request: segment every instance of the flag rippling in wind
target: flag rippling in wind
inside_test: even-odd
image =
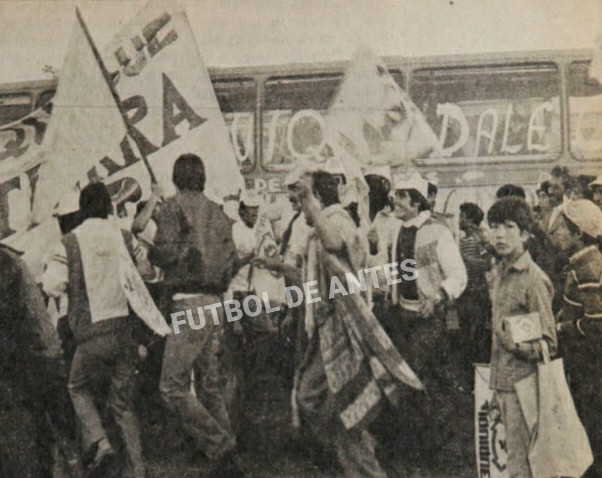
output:
[[[39,173],[39,178],[34,199],[33,220],[37,224],[50,215],[61,198],[79,183],[86,184],[88,171],[105,156],[116,157],[120,156],[119,142],[126,136],[126,125],[81,23],[76,20],[61,71],[56,95],[53,101],[53,110],[43,144],[43,161]]]
[[[362,47],[357,52],[346,70],[343,80],[328,112],[327,121],[327,138],[334,155],[340,162],[351,185],[356,186],[358,199],[358,211],[362,219],[368,217],[368,186],[364,179],[363,170],[375,166],[410,167],[412,160],[439,154],[441,150],[438,138],[427,123],[422,114],[389,73],[383,61],[368,48]]]

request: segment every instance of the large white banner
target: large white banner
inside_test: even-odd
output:
[[[160,184],[168,195],[174,191],[171,176],[174,161],[181,153],[196,153],[204,160],[207,175],[206,194],[212,198],[222,198],[244,189],[244,183],[206,67],[200,55],[186,13],[173,2],[151,2],[130,22],[104,50],[103,58],[108,69],[115,78],[117,92],[134,128],[135,138],[150,162]],[[140,181],[144,191],[148,178],[143,165],[136,156],[124,150],[121,157],[107,159],[89,175],[105,177],[119,171]]]
[[[181,153],[194,152],[203,158],[207,172],[207,194],[214,199],[235,194],[245,186],[208,73],[200,55],[185,12],[171,3],[152,2],[135,17],[104,50],[102,55],[124,109],[132,124],[134,138],[148,158],[166,195],[173,192],[171,174],[174,161]],[[144,195],[150,192],[150,177],[135,143],[126,135],[122,120],[115,115],[114,100],[105,94],[99,99],[98,92],[91,91],[97,77],[89,79],[90,73],[97,74],[94,64],[87,64],[85,71],[77,72],[77,62],[65,59],[58,88],[76,99],[77,108],[68,108],[71,100],[63,101],[63,119],[51,128],[49,107],[38,110],[19,122],[0,128],[0,240],[16,246],[49,242],[27,237],[37,230],[31,230],[33,201],[42,160],[52,162],[53,177],[40,196],[39,222],[48,213],[64,193],[78,182],[82,185],[92,180],[101,180],[110,185],[126,177],[138,183]],[[75,44],[69,54],[82,54]],[[61,105],[60,90],[54,102]],[[99,122],[107,114],[104,109],[109,110],[110,118]],[[99,113],[95,119],[81,116]],[[56,138],[51,149],[49,140],[52,136]],[[97,153],[84,153],[95,149]]]
[[[76,20],[62,68],[56,95],[53,101],[53,112],[43,144],[43,161],[34,198],[33,221],[38,223],[50,216],[59,200],[77,184],[87,184],[87,173],[102,157],[114,157],[119,149],[119,140],[126,136],[126,125],[109,85],[81,23]]]

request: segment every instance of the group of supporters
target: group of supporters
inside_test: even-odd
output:
[[[401,433],[414,437],[406,452],[430,461],[449,438],[454,394],[471,392],[472,363],[490,363],[494,403],[506,427],[509,477],[531,477],[528,459],[530,437],[513,384],[536,371],[545,351],[564,356],[575,402],[588,432],[595,459],[590,476],[602,476],[602,399],[598,369],[602,331],[602,179],[584,181],[557,167],[537,191],[539,204],[532,208],[521,185],[504,185],[486,214],[475,202],[460,205],[458,239],[453,235],[448,216],[433,211],[438,188],[412,170],[396,174],[382,168],[368,171],[369,209],[366,218],[360,217],[357,203],[344,196],[339,175],[323,170],[295,170],[286,180],[291,215],[273,226],[273,247],[265,247],[263,236],[257,232],[261,200],[251,192],[241,192],[236,222],[204,194],[206,178],[202,159],[186,153],[176,160],[173,171],[174,196],[164,199],[156,186],[127,232],[114,220],[112,199],[103,183],[90,184],[80,192],[78,213],[60,218],[64,235],[47,262],[41,285],[36,283],[14,251],[0,248],[0,476],[50,476],[53,458],[49,443],[58,443],[73,475],[114,476],[116,464],[125,461],[123,476],[144,477],[147,473],[135,404],[141,381],[147,384],[148,395],[159,394],[165,407],[164,420],[176,419],[182,431],[193,443],[192,461],[202,462],[209,476],[243,477],[238,452],[244,444],[248,399],[262,382],[255,379],[259,369],[269,369],[274,339],[281,341],[277,363],[291,393],[291,429],[303,430],[311,439],[301,442],[335,455],[346,477],[385,477],[387,465],[376,456],[378,424],[390,424],[385,436],[395,441]],[[119,273],[124,254],[134,261],[153,299],[166,318],[185,311],[188,322],[163,339],[150,333],[132,312]],[[287,308],[282,294],[270,292],[270,303],[280,305],[278,313],[246,314],[232,321],[226,319],[226,303],[242,304],[249,295],[262,296],[266,273],[282,287],[313,283],[321,300],[305,300],[300,307]],[[516,342],[507,318],[531,314],[542,328],[541,339]],[[332,278],[345,279],[361,270],[373,270],[376,277],[357,293],[331,294]],[[102,406],[110,409],[121,436],[124,461],[101,416]],[[53,327],[46,313],[49,299],[59,302],[58,327]],[[25,450],[10,428],[33,431]],[[402,264],[414,264],[412,275]]]

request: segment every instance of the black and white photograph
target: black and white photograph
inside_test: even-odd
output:
[[[602,0],[0,0],[0,478],[602,478]]]

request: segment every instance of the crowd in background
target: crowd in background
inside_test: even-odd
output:
[[[537,189],[537,206],[528,205],[522,184],[500,186],[494,205],[487,212],[471,201],[459,205],[459,234],[454,234],[449,215],[434,211],[438,187],[413,170],[394,173],[383,167],[366,172],[370,208],[364,218],[341,173],[324,170],[295,170],[285,180],[291,212],[277,226],[261,213],[264,201],[250,190],[240,193],[237,221],[229,218],[221,206],[203,195],[207,180],[201,158],[183,154],[174,164],[173,181],[178,193],[166,199],[156,185],[149,200],[138,205],[137,215],[129,230],[123,230],[113,218],[112,197],[101,182],[83,188],[77,211],[58,217],[64,234],[48,260],[41,284],[37,285],[16,253],[1,247],[0,312],[0,436],[10,435],[10,414],[36,431],[27,453],[15,454],[9,439],[0,438],[0,476],[52,476],[52,443],[61,450],[73,476],[111,476],[121,456],[99,410],[108,406],[121,433],[124,476],[148,476],[135,401],[147,401],[145,419],[174,420],[192,443],[191,461],[209,463],[215,476],[244,476],[237,454],[252,438],[245,435],[252,393],[262,384],[257,371],[269,369],[280,375],[291,392],[292,434],[304,445],[335,456],[347,477],[388,476],[376,453],[375,423],[388,423],[384,435],[393,441],[400,432],[416,437],[407,453],[419,461],[432,459],[450,435],[450,395],[472,393],[474,363],[490,363],[495,402],[506,428],[509,476],[531,476],[526,455],[529,437],[512,384],[535,371],[546,350],[564,356],[573,396],[596,457],[589,476],[602,476],[602,401],[598,368],[602,330],[602,178],[575,177],[565,168],[555,167]],[[179,335],[155,336],[133,315],[120,279],[120,263],[129,255],[162,315],[189,310],[193,315]],[[281,308],[274,314],[261,313],[228,323],[222,306],[201,315],[200,309],[265,293]],[[377,269],[378,287],[370,284],[361,294],[339,294],[327,301],[331,279],[370,267]],[[508,334],[506,318],[536,312],[542,331],[540,340],[516,344]],[[321,301],[287,309],[282,288],[316,281]],[[57,303],[59,319],[55,328],[46,314],[49,301]],[[401,264],[412,260],[417,274],[411,278]],[[395,281],[382,268],[396,262]]]

